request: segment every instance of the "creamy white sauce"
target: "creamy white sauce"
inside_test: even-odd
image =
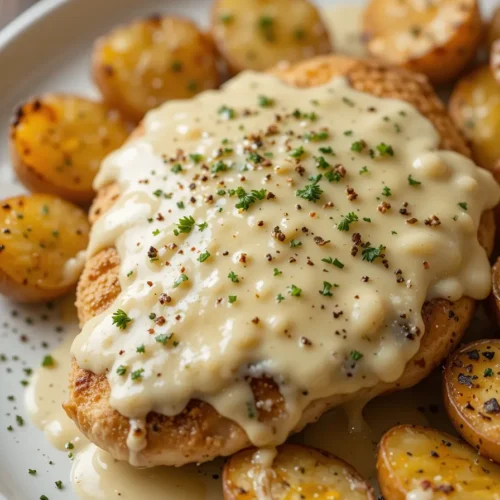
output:
[[[362,5],[350,5],[346,3],[345,5],[337,5],[325,8],[322,12],[322,17],[328,28],[335,53],[355,57],[367,57],[366,48],[362,36],[362,15],[364,9]]]
[[[478,299],[487,297],[491,285],[488,259],[476,236],[481,213],[497,204],[500,190],[489,173],[457,153],[437,150],[440,140],[432,124],[406,102],[378,98],[352,90],[341,77],[316,88],[291,88],[270,75],[245,72],[226,84],[222,91],[208,91],[189,101],[173,101],[146,115],[143,135],[107,157],[96,180],[96,189],[116,181],[122,193],[114,205],[93,227],[89,254],[114,245],[120,257],[121,293],[109,310],[88,322],[71,349],[80,367],[107,375],[111,388],[110,406],[131,419],[142,419],[149,411],[177,415],[192,397],[207,401],[221,414],[239,423],[257,446],[269,446],[284,441],[310,402],[399,379],[408,360],[417,352],[424,329],[420,311],[425,300],[439,297],[455,300],[465,295]],[[274,377],[286,402],[286,417],[273,425],[257,420],[254,398],[245,377]],[[236,207],[240,197],[229,193],[238,189],[267,191],[244,211]],[[318,174],[324,177],[316,181],[322,192],[316,204],[296,195]],[[180,217],[192,216],[196,223],[189,233],[175,234]],[[121,308],[131,320],[123,330],[113,324],[112,315]],[[350,211],[359,218],[346,232],[337,228]],[[261,94],[276,101],[273,107],[258,107]],[[393,146],[393,156],[379,154],[382,144]],[[305,152],[300,159],[290,156],[301,145]],[[353,249],[353,234],[359,233],[362,244]],[[353,151],[357,140],[366,144],[361,152]],[[342,269],[322,259],[339,259]],[[211,172],[223,161],[224,168],[215,175]],[[294,117],[296,108],[308,116]],[[251,152],[260,154],[256,161],[248,157]],[[203,155],[198,162],[188,154]],[[181,172],[171,171],[180,162]]]

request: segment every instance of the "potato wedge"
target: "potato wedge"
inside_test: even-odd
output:
[[[482,23],[477,0],[443,0],[430,2],[403,0],[371,0],[365,10],[363,28],[368,50],[371,55],[389,63],[405,67],[413,71],[425,74],[435,84],[442,84],[453,80],[474,56],[482,35]]]
[[[168,100],[189,98],[201,91],[216,88],[220,80],[217,67],[216,54],[211,40],[201,32],[192,21],[178,17],[153,16],[117,28],[97,40],[93,47],[92,66],[93,77],[103,96],[110,106],[117,109],[134,121],[139,122],[146,112]]]
[[[500,181],[500,142],[498,138],[500,134],[500,86],[494,78],[488,66],[484,65],[479,67],[460,80],[453,90],[449,103],[449,111],[456,124],[470,142],[475,160],[480,166],[491,171],[497,180]]]
[[[327,27],[323,22],[317,8],[308,0],[216,0],[212,12],[211,29],[214,40],[220,53],[225,60],[231,73],[236,73],[245,69],[261,71],[272,67],[281,61],[294,62],[317,55],[330,53],[332,49]]]
[[[429,428],[407,425],[401,425],[390,430],[383,436],[379,446],[377,461],[377,471],[381,492],[387,500],[491,500],[500,498],[500,466],[477,455],[476,451],[460,440],[445,433]]]
[[[27,196],[19,196],[2,200],[0,207],[0,293],[12,299],[22,302],[36,302],[49,300],[65,294],[75,286],[84,264],[84,251],[88,243],[89,224],[86,213],[75,205],[48,194],[35,194]]]
[[[487,28],[487,32],[486,41],[489,49],[497,39],[500,39],[500,5],[494,11],[490,21],[489,22]]]
[[[444,389],[445,407],[453,424],[462,437],[478,450],[480,454],[500,463],[500,339],[487,339],[471,343],[456,351],[448,360],[443,379]]]
[[[77,96],[54,94],[49,94],[29,101],[18,108],[12,123],[10,133],[10,149],[12,161],[17,175],[23,184],[30,190],[34,192],[50,193],[72,202],[89,206],[94,196],[92,183],[102,160],[107,154],[122,145],[128,135],[128,127],[116,112],[111,111],[103,104]]]
[[[255,457],[257,449],[250,449],[244,450],[231,457],[224,467],[223,476],[224,500],[251,500],[265,497],[274,500],[313,500],[317,499],[334,500],[348,499],[355,500],[367,499],[374,500],[375,496],[372,489],[351,466],[340,459],[322,450],[300,445],[286,444],[278,447],[278,452],[270,468],[264,468]]]

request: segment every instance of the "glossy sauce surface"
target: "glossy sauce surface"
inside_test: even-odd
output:
[[[424,329],[421,312],[424,301],[438,297],[454,301],[465,295],[478,299],[489,295],[490,267],[484,250],[476,240],[481,213],[496,204],[500,193],[490,174],[459,154],[438,150],[439,137],[432,124],[408,103],[353,91],[342,77],[315,88],[294,89],[270,75],[246,72],[227,83],[221,91],[208,91],[189,101],[172,101],[146,116],[143,134],[107,158],[97,178],[97,188],[116,181],[122,194],[93,227],[89,253],[115,245],[120,257],[121,293],[109,310],[89,321],[71,348],[79,366],[97,373],[106,372],[111,388],[110,405],[137,423],[150,411],[176,416],[193,396],[211,403],[219,413],[239,423],[256,446],[280,444],[298,423],[306,406],[319,398],[339,396],[399,378],[408,360],[417,352]],[[286,410],[279,425],[255,418],[270,408],[256,406],[247,378],[273,377],[284,397]],[[148,441],[142,432],[140,440],[130,438],[131,462],[141,464],[140,453]]]

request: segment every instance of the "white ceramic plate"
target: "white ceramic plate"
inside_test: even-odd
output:
[[[0,199],[24,191],[15,179],[9,163],[7,146],[8,124],[15,105],[26,97],[46,91],[66,91],[90,96],[98,95],[89,77],[89,59],[93,39],[116,24],[139,16],[156,12],[166,12],[186,15],[206,27],[211,0],[46,0],[37,4],[0,33]],[[37,367],[43,357],[61,341],[65,331],[72,328],[60,319],[61,305],[57,304],[52,310],[47,307],[20,307],[0,298],[0,408],[0,498],[15,500],[37,499],[44,494],[51,500],[76,498],[68,484],[71,465],[66,453],[54,449],[45,439],[43,434],[29,422],[23,403],[25,389],[21,381],[30,381],[30,369]],[[491,0],[484,0],[485,10],[491,10],[498,2]],[[59,491],[54,485],[60,479],[67,486]],[[342,1],[324,0],[318,4],[331,5]],[[343,0],[344,3],[359,3],[364,0]],[[37,475],[30,475],[27,469],[36,469]]]

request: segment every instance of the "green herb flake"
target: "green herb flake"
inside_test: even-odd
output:
[[[316,182],[307,185],[302,189],[297,190],[295,195],[312,202],[315,202],[320,199],[321,195],[323,192],[322,190]]]
[[[171,171],[176,174],[182,172],[183,170],[182,165],[178,163],[171,168]]]
[[[206,252],[201,253],[198,258],[197,260],[201,263],[205,262],[210,256],[211,255],[208,251],[204,251]]]
[[[273,273],[274,276],[277,276],[282,274],[282,270],[281,272],[278,268],[274,268]]]
[[[382,257],[383,253],[385,250],[385,246],[381,245],[377,248],[372,247],[368,247],[362,250],[362,260],[370,262],[375,262],[373,261],[377,258]]]
[[[164,334],[160,334],[155,337],[156,342],[163,344],[161,345],[166,345],[167,341],[171,339],[173,337],[173,333],[166,333]]]
[[[333,294],[331,292],[332,284],[326,281],[324,281],[323,284],[323,290],[320,290],[319,293],[324,296],[333,296]]]
[[[45,355],[42,361],[42,367],[48,368],[49,367],[53,367],[55,364],[55,362],[54,358],[50,355]]]
[[[180,217],[178,224],[177,222],[177,229],[174,229],[173,233],[177,236],[182,233],[190,233],[194,227],[195,223],[195,219],[191,216]]]
[[[127,367],[125,365],[121,365],[117,367],[116,372],[119,376],[123,376],[125,375],[127,371]]]
[[[143,344],[140,345],[136,347],[136,352],[139,353],[145,353],[145,345]]]
[[[305,152],[303,146],[301,146],[295,149],[290,152],[290,156],[294,158],[298,158],[302,157]]]
[[[239,283],[239,278],[237,274],[236,274],[232,271],[230,271],[228,275],[228,278],[234,283]]]
[[[330,134],[326,131],[321,131],[316,133],[314,132],[308,133],[304,135],[304,139],[309,142],[317,142],[322,141],[328,139],[329,135]]]
[[[354,350],[350,352],[350,356],[352,360],[357,361],[358,361],[363,358],[363,354],[358,351]]]
[[[383,142],[376,146],[376,148],[380,156],[394,156],[394,151],[391,145],[388,145]]]
[[[486,368],[484,371],[484,377],[490,377],[494,375],[494,371],[490,368]]]
[[[230,296],[232,295],[228,296],[228,300],[231,305],[233,303],[236,302],[237,298],[238,297],[234,295]]]
[[[121,309],[118,309],[117,311],[113,313],[112,318],[112,324],[117,326],[120,329],[124,330],[128,327],[127,326],[132,320],[127,314],[126,312]]]
[[[176,288],[183,282],[188,281],[189,279],[185,274],[181,274],[174,282],[174,283],[173,287]]]
[[[222,116],[223,119],[227,120],[231,120],[235,118],[236,117],[236,113],[234,109],[229,107],[225,105],[222,105],[218,110],[218,114]]]
[[[465,202],[459,202],[458,205],[459,206],[464,210],[467,211],[468,209],[468,204]]]
[[[198,229],[202,232],[208,227],[208,223],[207,222],[203,222],[199,224],[197,224]]]
[[[294,297],[299,297],[301,294],[303,289],[299,288],[293,284],[287,288],[289,288],[289,294]]]
[[[382,191],[382,195],[388,197],[390,197],[392,193],[391,194],[391,190],[388,186],[384,186],[383,190]]]
[[[29,474],[32,475],[36,475],[37,473],[38,472],[34,469],[28,469]]]
[[[302,245],[302,242],[298,241],[299,240],[292,239],[290,242],[290,246],[291,248],[295,248],[298,247]]]
[[[55,482],[56,488],[60,490],[63,489],[63,482],[60,480],[56,481]]]
[[[279,304],[280,303],[284,300],[285,300],[285,297],[280,293],[276,296],[276,300]]]
[[[131,373],[131,380],[138,380],[142,379],[142,376],[145,370],[143,368],[139,368],[141,369],[136,370]]]
[[[422,184],[421,182],[413,178],[411,174],[408,177],[408,182],[410,186],[417,186]]]
[[[344,215],[342,219],[337,225],[337,229],[340,231],[348,231],[350,227],[350,224],[358,221],[358,216],[353,212],[349,212],[345,217]]]
[[[263,95],[260,95],[258,98],[258,106],[266,108],[274,106],[275,102],[275,100],[271,98],[267,97]]]
[[[267,193],[267,189],[256,190],[252,190],[248,193],[241,187],[237,187],[236,193],[240,201],[236,204],[236,208],[244,210],[248,210],[250,206],[258,200],[264,200]]]

